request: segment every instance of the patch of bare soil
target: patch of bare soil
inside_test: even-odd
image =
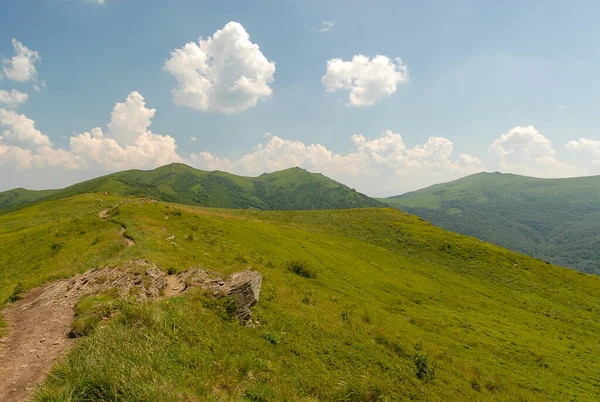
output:
[[[144,260],[132,260],[120,268],[107,267],[92,270],[68,280],[61,280],[28,292],[23,299],[8,307],[2,314],[9,327],[8,337],[0,339],[0,401],[27,401],[36,386],[42,383],[51,368],[75,344],[75,340],[69,338],[76,303],[83,295],[96,294],[105,290],[114,289],[120,297],[136,300],[142,302],[180,295],[193,287],[200,287],[214,294],[223,294],[236,297],[238,302],[237,316],[243,323],[250,323],[250,309],[259,299],[263,275],[256,271],[240,271],[223,279],[219,273],[198,269],[192,269],[168,276],[154,264]]]
[[[43,381],[53,364],[63,356],[74,344],[74,340],[68,338],[73,318],[74,299],[49,297],[47,291],[57,285],[66,282],[62,281],[52,285],[36,289],[26,294],[23,299],[6,309],[3,315],[9,327],[9,335],[0,341],[0,401],[27,401],[35,387]]]
[[[119,234],[125,241],[128,247],[131,247],[135,245],[135,241],[125,236],[126,229],[125,227],[121,227]]]

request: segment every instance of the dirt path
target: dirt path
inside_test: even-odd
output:
[[[131,247],[135,245],[135,241],[125,236],[126,229],[125,227],[121,227],[119,234],[125,241],[128,247]]]
[[[108,289],[115,289],[120,297],[131,299],[132,295],[137,295],[138,302],[143,302],[180,295],[190,288],[198,286],[214,294],[222,293],[236,296],[238,301],[237,317],[244,322],[248,322],[251,314],[250,309],[259,299],[262,281],[262,275],[258,272],[249,270],[238,272],[224,278],[220,274],[195,268],[168,275],[154,264],[144,260],[132,260],[120,268],[107,267],[100,269],[94,269],[69,279],[60,280],[26,293],[23,299],[8,307],[2,314],[9,327],[8,337],[0,339],[0,402],[18,402],[27,401],[32,395],[36,387],[42,383],[53,365],[63,357],[75,344],[75,340],[68,337],[74,317],[74,308],[78,300],[85,294],[95,294]]]
[[[0,400],[4,402],[26,401],[31,395],[36,386],[42,382],[53,365],[58,360],[74,345],[75,340],[67,338],[73,319],[73,310],[75,299],[66,298],[62,300],[56,298],[52,291],[57,285],[61,285],[66,281],[60,281],[53,284],[36,289],[26,294],[24,299],[10,306],[4,311],[3,315],[9,327],[9,333],[7,337],[0,340]]]

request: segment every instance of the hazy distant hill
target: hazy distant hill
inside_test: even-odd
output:
[[[381,200],[388,204],[417,215],[445,229],[472,236],[561,265],[571,267],[584,272],[600,274],[600,176],[559,179],[541,179],[501,173],[479,173],[448,183],[436,185],[421,190]]]
[[[78,194],[97,192],[142,197],[148,197],[159,200],[184,204],[224,208],[292,210],[333,209],[369,207],[380,207],[384,204],[320,174],[311,173],[299,168],[293,168],[255,177],[244,177],[218,171],[208,172],[192,168],[182,164],[170,164],[151,171],[131,170],[113,174],[77,184],[61,190],[41,191],[33,191],[21,189],[0,193],[0,213],[44,199],[58,199]]]
[[[22,188],[18,188],[0,193],[0,213],[18,208],[46,198],[57,192],[59,190],[43,190],[39,191],[33,190],[29,190]]]

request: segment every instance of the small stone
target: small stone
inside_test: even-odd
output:
[[[53,344],[55,346],[60,344],[60,342],[59,341],[55,341]]]
[[[40,343],[46,342],[44,341],[47,339],[43,338],[41,340],[40,338]]]

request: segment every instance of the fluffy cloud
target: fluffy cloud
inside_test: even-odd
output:
[[[371,106],[383,98],[396,92],[398,84],[408,81],[409,76],[407,67],[400,58],[392,59],[383,55],[378,55],[371,59],[362,55],[355,55],[351,61],[345,61],[338,58],[327,60],[327,71],[321,81],[327,92],[334,92],[340,90],[350,90],[348,106]]]
[[[455,155],[453,142],[446,137],[434,136],[415,146],[407,146],[402,135],[388,129],[373,139],[357,133],[349,137],[350,149],[345,153],[337,153],[321,144],[307,144],[301,141],[288,140],[267,133],[266,139],[240,158],[232,159],[202,152],[183,158],[177,152],[177,146],[174,137],[152,133],[149,126],[157,110],[146,107],[143,96],[135,91],[130,93],[124,102],[116,103],[105,131],[98,127],[71,137],[68,149],[55,148],[49,138],[35,127],[35,122],[26,116],[7,109],[0,109],[0,164],[2,172],[36,168],[54,168],[43,172],[84,171],[102,173],[130,168],[152,168],[173,162],[189,163],[203,169],[228,171],[246,175],[254,175],[296,166],[322,173],[372,196],[397,194],[454,179],[487,169],[543,177],[569,176],[587,173],[592,164],[584,161],[583,154],[589,155],[600,167],[600,141],[583,138],[566,144],[567,150],[578,153],[578,165],[570,165],[559,160],[551,142],[533,126],[515,127],[497,138],[489,147],[487,157],[482,159],[468,154]],[[192,136],[189,141],[198,140]]]
[[[589,151],[595,154],[600,158],[600,141],[583,138],[578,139],[580,140],[575,141],[571,141],[567,143],[566,148],[569,150],[580,151],[578,150]]]
[[[48,136],[45,135],[35,128],[35,122],[24,115],[5,109],[0,109],[0,124],[4,129],[3,134],[0,138],[0,166],[4,165],[15,166],[18,168],[37,168],[63,166],[71,169],[75,169],[81,166],[80,159],[76,156],[65,150],[52,148],[52,144]]]
[[[579,163],[587,164],[589,168],[586,174],[600,174],[600,140],[581,138],[575,142],[575,140],[568,142],[565,148],[576,156]]]
[[[180,162],[184,160],[176,152],[177,146],[173,137],[153,133],[148,129],[156,110],[146,108],[144,99],[138,92],[132,92],[123,103],[117,103],[113,110],[106,134],[98,127],[70,138],[70,150],[53,148],[50,138],[35,128],[35,122],[24,115],[5,109],[0,109],[0,125],[5,128],[0,140],[0,165],[7,165],[22,168],[63,167],[69,169],[84,169],[91,168],[109,170],[116,170],[130,168],[152,168],[172,162]]]
[[[452,157],[453,145],[448,139],[440,137],[431,137],[424,144],[410,148],[406,146],[401,135],[388,130],[376,138],[370,139],[358,134],[352,136],[353,149],[346,154],[337,154],[320,144],[305,144],[299,141],[292,141],[273,136],[264,144],[260,144],[251,152],[236,160],[218,157],[207,152],[191,155],[193,163],[203,169],[232,171],[241,174],[253,175],[298,166],[314,171],[321,172],[347,184],[374,195],[389,194],[419,187],[424,183],[432,184],[438,181],[449,180],[483,169],[478,159],[467,155],[461,155],[455,162]]]
[[[581,169],[559,161],[556,156],[556,152],[553,148],[550,140],[543,135],[533,126],[517,126],[502,135],[489,146],[489,166],[491,170],[543,177],[558,177],[579,174]]]
[[[145,133],[150,124],[152,119],[156,113],[156,109],[150,109],[146,108],[144,98],[137,91],[131,92],[124,103],[118,103],[115,105],[111,115],[111,121],[107,124],[108,131],[108,135],[123,144],[128,145],[135,143],[140,134]]]
[[[35,122],[22,114],[18,114],[13,110],[0,109],[0,125],[4,128],[2,140],[6,142],[23,144],[38,147],[52,145],[49,137],[45,135],[35,128]]]
[[[256,105],[258,101],[269,97],[273,93],[269,85],[274,81],[275,63],[267,60],[257,45],[251,42],[248,34],[242,25],[236,22],[230,22],[207,39],[200,39],[198,43],[189,42],[183,48],[174,50],[163,68],[177,80],[178,85],[172,92],[174,102],[180,105],[203,111],[230,114],[244,111]]]
[[[70,138],[71,151],[82,158],[87,164],[99,165],[109,169],[118,169],[131,167],[142,168],[147,168],[159,166],[172,162],[179,162],[184,160],[177,155],[175,140],[172,136],[154,134],[148,130],[156,110],[146,108],[144,98],[136,91],[130,93],[125,102],[116,104],[111,115],[111,120],[107,127],[107,133],[103,133],[101,128],[95,128],[91,130]]]
[[[0,90],[0,105],[4,104],[6,106],[10,108],[16,108],[27,101],[29,95],[13,89],[10,92],[6,90]]]
[[[4,74],[8,79],[21,82],[34,81],[37,79],[37,71],[34,64],[42,59],[41,58],[38,52],[30,49],[25,46],[20,42],[13,38],[12,43],[16,54],[10,59],[3,59],[2,61]]]

